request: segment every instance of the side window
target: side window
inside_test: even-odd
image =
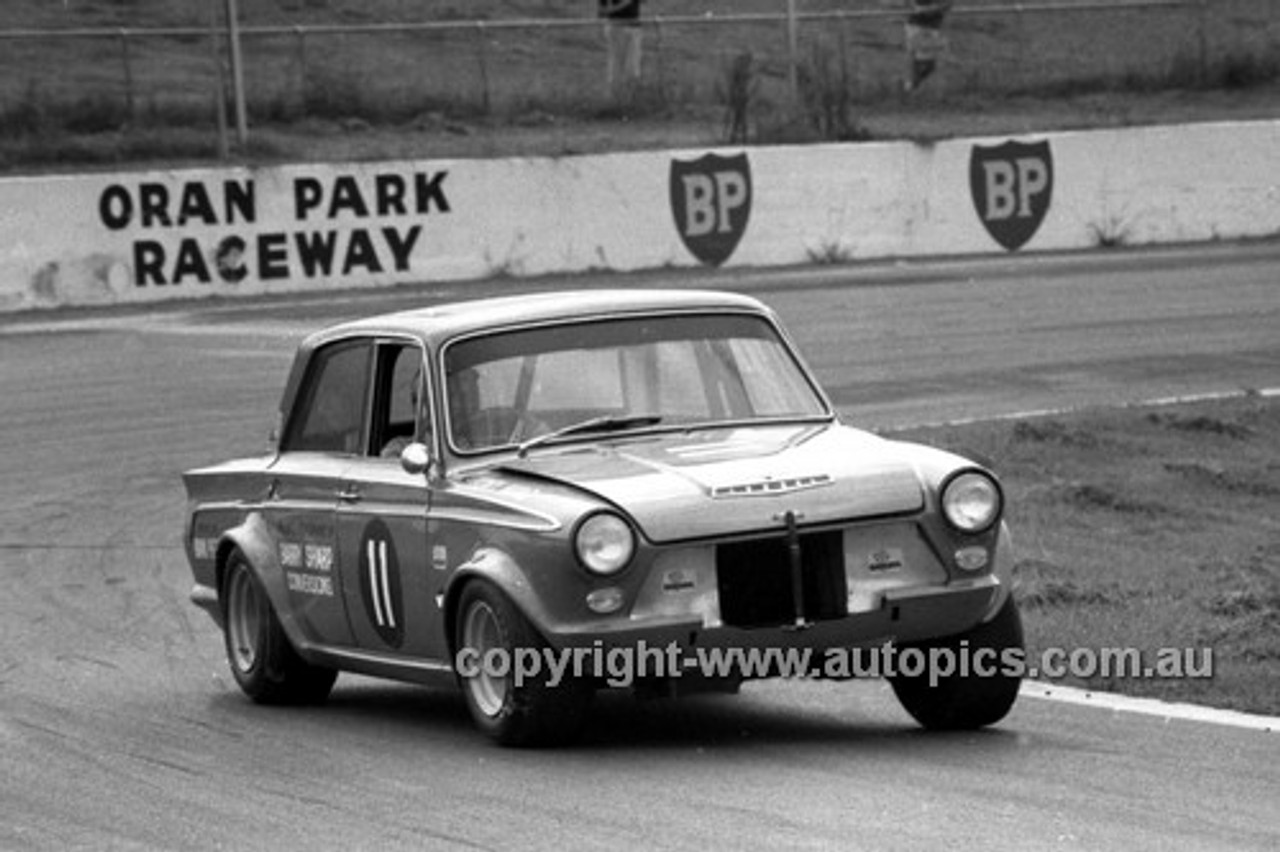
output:
[[[393,342],[378,345],[378,369],[373,421],[373,439],[370,443],[369,454],[385,458],[397,458],[405,446],[418,439],[430,445],[429,416],[426,400],[423,350],[418,345]]]
[[[282,447],[284,451],[308,451],[353,454],[361,451],[371,352],[371,345],[366,341],[337,343],[320,350],[314,355],[293,413],[289,421]]]

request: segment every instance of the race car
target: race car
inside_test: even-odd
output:
[[[270,453],[184,473],[189,505],[184,541],[195,582],[191,598],[222,627],[230,668],[241,689],[257,703],[291,704],[323,701],[340,670],[462,690],[476,726],[502,745],[567,743],[582,729],[595,691],[616,686],[666,694],[708,689],[735,690],[744,680],[775,676],[852,677],[847,655],[875,649],[915,654],[916,664],[884,670],[904,708],[926,729],[971,729],[999,722],[1017,700],[1019,674],[992,663],[1022,649],[1022,629],[1010,586],[1012,554],[1000,483],[987,466],[942,450],[888,439],[843,423],[770,308],[745,295],[689,290],[587,290],[464,301],[351,321],[310,335],[299,346],[282,395],[279,427]]]

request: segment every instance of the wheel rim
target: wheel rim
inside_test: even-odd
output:
[[[487,652],[495,649],[506,650],[502,629],[496,614],[490,605],[479,600],[469,608],[464,621],[463,634],[463,646],[474,651],[479,671],[466,681],[468,691],[475,705],[485,716],[496,717],[504,706],[510,686],[508,676],[497,676],[485,664]]]
[[[259,647],[263,615],[260,596],[247,570],[241,567],[234,571],[228,588],[227,627],[231,662],[240,673],[249,673],[254,669],[260,657]]]

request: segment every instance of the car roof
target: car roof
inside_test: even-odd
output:
[[[454,302],[374,316],[334,326],[309,336],[303,345],[312,348],[338,338],[364,334],[370,335],[391,334],[417,337],[434,346],[452,338],[475,332],[521,324],[615,316],[621,314],[660,311],[733,310],[771,314],[766,306],[751,297],[725,292],[687,289],[585,289],[525,294]]]
[[[339,324],[308,335],[299,343],[280,404],[281,415],[286,416],[293,408],[305,369],[316,349],[331,342],[351,337],[406,336],[421,340],[430,350],[436,350],[447,341],[471,333],[531,323],[613,317],[626,314],[665,311],[734,310],[774,315],[764,304],[750,297],[725,292],[690,289],[584,289],[575,291],[556,291],[461,301],[379,315]]]

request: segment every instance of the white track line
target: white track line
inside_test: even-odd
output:
[[[1162,718],[1192,721],[1280,734],[1280,717],[1252,714],[1186,703],[1172,703],[1156,699],[1131,697],[1112,693],[1092,691],[1039,681],[1026,680],[1021,685],[1020,696],[1121,712],[1129,712]],[[922,427],[957,425],[1069,415],[1088,409],[1155,407],[1246,398],[1253,396],[1266,398],[1280,396],[1280,387],[1253,390],[1239,390],[1157,398],[1114,405],[1090,405],[1052,409],[1043,409],[918,425]]]
[[[1162,718],[1166,720],[1180,720],[1206,723],[1272,733],[1280,733],[1280,717],[1259,715],[1191,704],[1166,702],[1156,699],[1131,697],[1110,693],[1093,691],[1038,681],[1027,680],[1022,683],[1020,697],[1054,701],[1116,712],[1127,712]]]
[[[889,433],[911,429],[970,425],[982,423],[1072,415],[1090,410],[1156,407],[1240,399],[1252,397],[1268,398],[1280,396],[1280,387],[1256,389],[1243,389],[1164,397],[1120,403],[1093,403],[1057,408],[1036,409],[958,419],[917,423],[894,427],[882,431]]]

